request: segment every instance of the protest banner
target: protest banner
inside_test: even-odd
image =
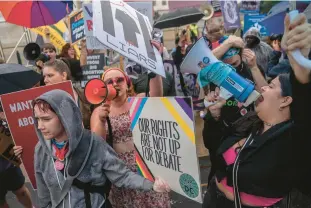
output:
[[[83,77],[81,83],[81,87],[84,88],[87,82],[92,79],[97,78],[99,78],[100,79],[104,71],[104,67],[106,62],[104,54],[93,54],[87,56],[87,65],[83,67],[82,71]]]
[[[152,27],[147,17],[134,9],[123,1],[111,0],[107,1],[93,1],[93,22],[94,36],[107,47],[114,50],[122,55],[161,76],[165,77],[165,75],[162,58],[159,52],[151,43],[151,35]]]
[[[68,19],[69,23],[68,23],[70,30],[70,35],[71,43],[73,44],[77,43],[82,39],[85,37],[84,25],[83,12],[82,10],[71,15]]]
[[[13,148],[15,145],[10,132],[6,121],[0,119],[0,156],[14,164],[15,166],[19,166],[21,163],[20,159],[16,158],[14,154]],[[3,108],[2,110],[1,102],[0,104],[0,113],[3,113]],[[1,101],[1,96],[0,99]]]
[[[57,89],[63,90],[67,92],[72,96],[74,96],[71,81],[67,81],[65,82],[53,85],[40,87],[1,95],[1,101],[2,105],[12,137],[16,145],[23,147],[23,162],[31,182],[34,188],[36,188],[35,178],[34,173],[34,150],[36,145],[38,141],[38,138],[35,131],[32,105],[32,101],[36,98],[44,93],[52,90]]]
[[[269,34],[269,33],[265,26],[262,25],[261,20],[262,20],[267,16],[265,15],[245,15],[244,20],[244,34],[252,27],[254,27],[258,29],[262,37],[263,36],[268,36]]]
[[[150,97],[137,97],[133,98],[129,98],[130,109],[131,129],[133,133],[133,138],[136,149],[136,161],[138,168],[138,172],[147,179],[152,180],[157,176],[162,178],[169,183],[172,190],[192,200],[202,203],[199,168],[196,150],[194,127],[194,118],[191,97],[164,97],[160,98]]]
[[[100,42],[93,34],[93,11],[92,4],[90,3],[86,4],[83,4],[84,25],[84,26],[87,48],[90,49],[94,50],[95,49],[106,49],[105,45]]]
[[[226,31],[229,31],[233,29],[237,29],[241,27],[240,20],[239,10],[238,6],[237,1],[221,1],[221,6],[224,19],[224,29],[225,27]]]
[[[259,14],[260,10],[260,5],[261,1],[259,0],[243,0],[241,3],[241,5],[240,12],[246,14]]]

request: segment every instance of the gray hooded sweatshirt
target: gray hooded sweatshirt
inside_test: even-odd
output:
[[[36,131],[40,142],[36,145],[34,159],[35,173],[37,188],[39,207],[66,208],[85,208],[84,191],[78,188],[72,184],[75,178],[84,183],[90,183],[94,186],[103,186],[108,178],[116,187],[123,187],[131,189],[138,189],[147,191],[152,190],[153,184],[152,182],[130,171],[123,162],[118,157],[114,150],[100,137],[83,128],[82,121],[82,117],[79,109],[75,102],[66,91],[59,90],[54,90],[44,94],[37,98],[48,102],[55,111],[64,127],[68,136],[69,150],[65,158],[65,163],[64,174],[54,168],[54,162],[56,158],[53,154],[51,140],[45,140],[40,130],[38,130],[36,122]],[[95,193],[91,193],[91,203],[93,208],[100,208],[104,203],[105,199],[101,194]]]
[[[259,42],[260,43],[253,48],[249,48],[256,54],[257,64],[260,68],[260,69],[266,73],[268,69],[268,65],[269,59],[272,54],[273,50],[268,44],[262,41],[261,42],[261,37],[260,33],[258,29],[254,27],[252,27],[246,32],[244,36],[244,41],[247,36],[252,36],[256,37],[259,41]]]

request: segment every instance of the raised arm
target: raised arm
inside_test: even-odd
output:
[[[258,91],[260,91],[262,86],[267,86],[268,84],[264,76],[260,70],[257,64],[255,53],[249,49],[243,49],[242,57],[243,61],[247,63],[249,67],[252,74],[252,76],[254,80],[257,92]]]
[[[156,77],[150,79],[149,88],[149,93],[150,97],[162,97],[163,95],[163,88],[162,77],[158,75],[154,76]],[[151,41],[152,45],[155,46],[160,53],[161,55],[163,52],[163,46],[157,42],[155,41]]]
[[[305,84],[310,82],[310,70],[304,68],[300,66],[292,56],[292,52],[297,49],[301,50],[303,55],[308,58],[310,52],[311,42],[311,24],[308,24],[306,18],[304,14],[300,14],[294,21],[293,23],[290,23],[288,14],[286,17],[284,22],[285,26],[285,37],[282,41],[282,48],[286,50],[289,60],[291,66],[294,74],[296,78],[300,83]]]
[[[214,55],[217,59],[221,59],[224,54],[231,48],[233,47],[238,48],[244,48],[244,44],[243,40],[239,37],[231,35],[224,41],[224,42],[212,51]]]

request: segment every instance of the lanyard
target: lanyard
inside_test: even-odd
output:
[[[250,134],[248,138],[246,140],[244,144],[238,153],[235,161],[233,167],[233,172],[232,174],[233,180],[234,196],[235,208],[242,208],[242,206],[240,196],[238,185],[238,171],[240,162],[239,158],[240,154],[244,148],[248,145],[249,141],[254,141],[250,138],[252,138],[252,134]]]

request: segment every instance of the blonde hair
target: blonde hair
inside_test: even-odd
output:
[[[101,79],[104,80],[105,75],[110,71],[114,71],[114,70],[118,71],[122,73],[125,79],[128,89],[127,93],[129,97],[137,96],[136,95],[136,94],[134,90],[134,87],[130,79],[124,71],[119,68],[106,68],[104,71],[103,75],[102,75]]]
[[[72,79],[71,72],[67,64],[62,60],[59,60],[57,59],[53,61],[49,61],[44,64],[44,67],[50,67],[55,68],[53,69],[61,74],[65,72],[66,72],[67,76],[67,80],[71,80]]]

